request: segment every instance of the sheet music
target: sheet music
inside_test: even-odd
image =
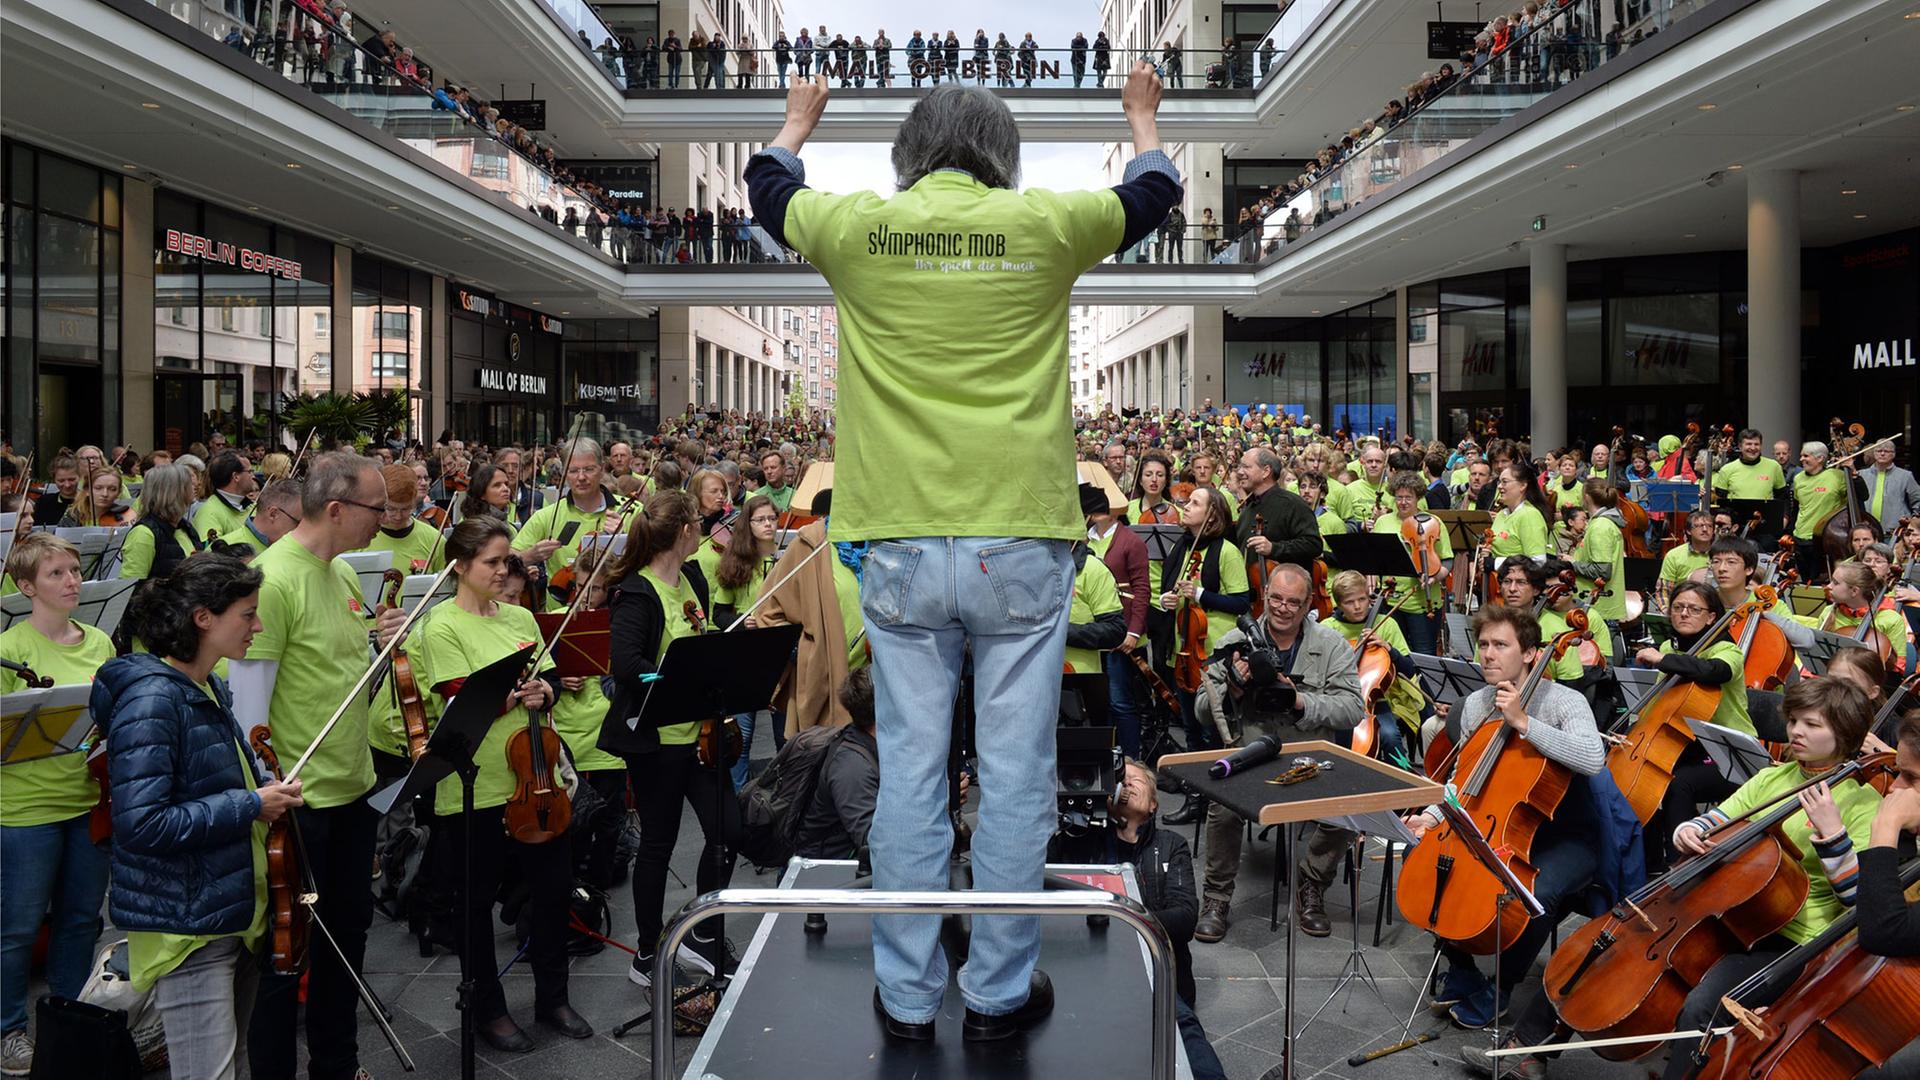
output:
[[[0,513],[0,563],[4,563],[5,558],[10,552],[18,527],[19,512]],[[30,501],[22,505],[31,505]]]
[[[1652,691],[1662,677],[1662,673],[1656,669],[1648,668],[1633,668],[1609,667],[1625,698],[1629,711],[1637,707]]]
[[[377,603],[380,596],[383,576],[394,565],[394,552],[390,550],[360,551],[344,553],[338,557],[356,573],[363,600],[371,605]]]
[[[1445,624],[1448,634],[1448,646],[1453,658],[1469,661],[1473,661],[1474,643],[1471,628],[1471,615],[1459,612],[1446,612],[1444,618]]]
[[[94,724],[88,705],[92,684],[81,683],[12,692],[6,695],[4,715],[0,715],[0,765],[17,764],[77,751]]]
[[[402,585],[401,594],[401,607],[410,613],[419,605],[437,576],[430,574],[408,575]],[[452,597],[455,593],[455,585],[453,575],[448,575],[442,582],[440,589],[434,593],[428,605],[429,610],[439,603]]]
[[[1825,675],[1830,662],[1842,649],[1866,647],[1865,643],[1850,636],[1816,629],[1812,631],[1815,643],[1797,651],[1800,659],[1815,676]]]
[[[609,534],[596,531],[581,538],[579,546],[581,550],[597,549],[611,545],[611,553],[615,558],[624,555],[627,537],[626,533]]]
[[[116,579],[101,581],[84,581],[81,586],[80,601],[72,616],[76,621],[97,627],[110,636],[117,628],[135,587],[140,583],[137,579]],[[0,630],[4,630],[31,613],[31,600],[15,592],[0,599]]]

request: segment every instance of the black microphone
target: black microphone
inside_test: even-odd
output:
[[[1224,779],[1236,771],[1241,771],[1276,759],[1281,754],[1282,742],[1277,735],[1265,735],[1219,760],[1209,767],[1208,774],[1211,779]]]

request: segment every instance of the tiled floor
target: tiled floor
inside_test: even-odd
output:
[[[1373,1080],[1462,1076],[1458,1049],[1487,1034],[1463,1032],[1420,1010],[1413,1032],[1439,1030],[1437,1040],[1355,1068],[1347,1065],[1348,1056],[1397,1042],[1433,956],[1430,940],[1398,923],[1388,927],[1379,947],[1370,946],[1382,863],[1371,857],[1363,871],[1360,908],[1365,956],[1385,1003],[1363,987],[1335,1002],[1297,1038],[1294,1077],[1353,1075]],[[1266,843],[1247,846],[1229,935],[1220,944],[1193,944],[1199,1014],[1232,1080],[1255,1080],[1277,1072],[1284,1033],[1285,936],[1267,928],[1274,847]],[[607,1032],[642,1009],[641,993],[626,979],[629,953],[611,947],[573,962],[570,983],[571,1001],[598,1032],[585,1041],[569,1040],[531,1022],[533,983],[524,964],[516,965],[506,978],[507,1002],[537,1044],[533,1053],[507,1056],[480,1046],[479,1076],[543,1080],[645,1076],[651,1038],[645,1026],[618,1040]],[[405,928],[376,917],[366,963],[369,984],[396,1012],[394,1026],[415,1060],[421,1080],[448,1080],[458,1076],[457,959],[443,952],[422,959]],[[1326,1002],[1348,958],[1351,940],[1347,889],[1336,885],[1327,899],[1336,929],[1332,939],[1299,938],[1296,1014],[1303,1022]],[[1571,1079],[1642,1077],[1645,1071],[1576,1052],[1555,1063],[1553,1076]],[[362,1062],[379,1078],[403,1075],[380,1036],[363,1017],[360,1033]],[[672,865],[681,879],[691,882],[698,845],[698,826],[688,813]],[[631,892],[623,889],[612,896],[614,936],[630,944],[633,931]],[[670,911],[692,896],[691,887],[669,879],[667,900]],[[735,884],[774,885],[777,875],[738,870]],[[742,919],[728,929],[738,950],[746,949],[752,930]],[[513,934],[504,926],[496,947],[501,964],[513,953]],[[692,1052],[695,1039],[676,1041],[676,1075]],[[849,1013],[849,1023],[871,1023],[862,1003]],[[1538,991],[1537,979],[1521,986],[1522,999]],[[764,736],[755,754],[771,756]]]

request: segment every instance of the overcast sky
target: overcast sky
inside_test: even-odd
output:
[[[823,21],[830,33],[860,34],[870,40],[883,27],[897,48],[903,48],[916,27],[924,32],[954,30],[970,54],[974,29],[984,28],[990,38],[1003,31],[1015,43],[1030,31],[1042,48],[1067,48],[1077,30],[1091,40],[1099,27],[1098,0],[1050,0],[1044,3],[1008,0],[974,0],[963,16],[953,14],[954,6],[916,6],[905,15],[900,4],[886,0],[800,0],[784,3],[785,25],[791,38],[803,23],[816,35]],[[884,195],[895,190],[888,144],[814,143],[804,150],[810,186],[837,193],[872,190]],[[1027,144],[1022,147],[1021,186],[1065,190],[1106,186],[1102,178],[1100,144],[1077,144]]]

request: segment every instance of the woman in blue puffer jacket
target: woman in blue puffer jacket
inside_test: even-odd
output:
[[[261,575],[230,555],[201,554],[185,561],[166,578],[143,583],[122,619],[148,650],[108,661],[96,676],[90,704],[107,737],[113,824],[109,910],[116,926],[128,932],[130,976],[137,990],[151,989],[164,1023],[174,1080],[225,1080],[236,1075],[266,930],[265,826],[301,803],[298,782],[274,783],[260,770],[232,713],[230,692],[212,669],[221,658],[242,659],[260,624],[256,616]]]

